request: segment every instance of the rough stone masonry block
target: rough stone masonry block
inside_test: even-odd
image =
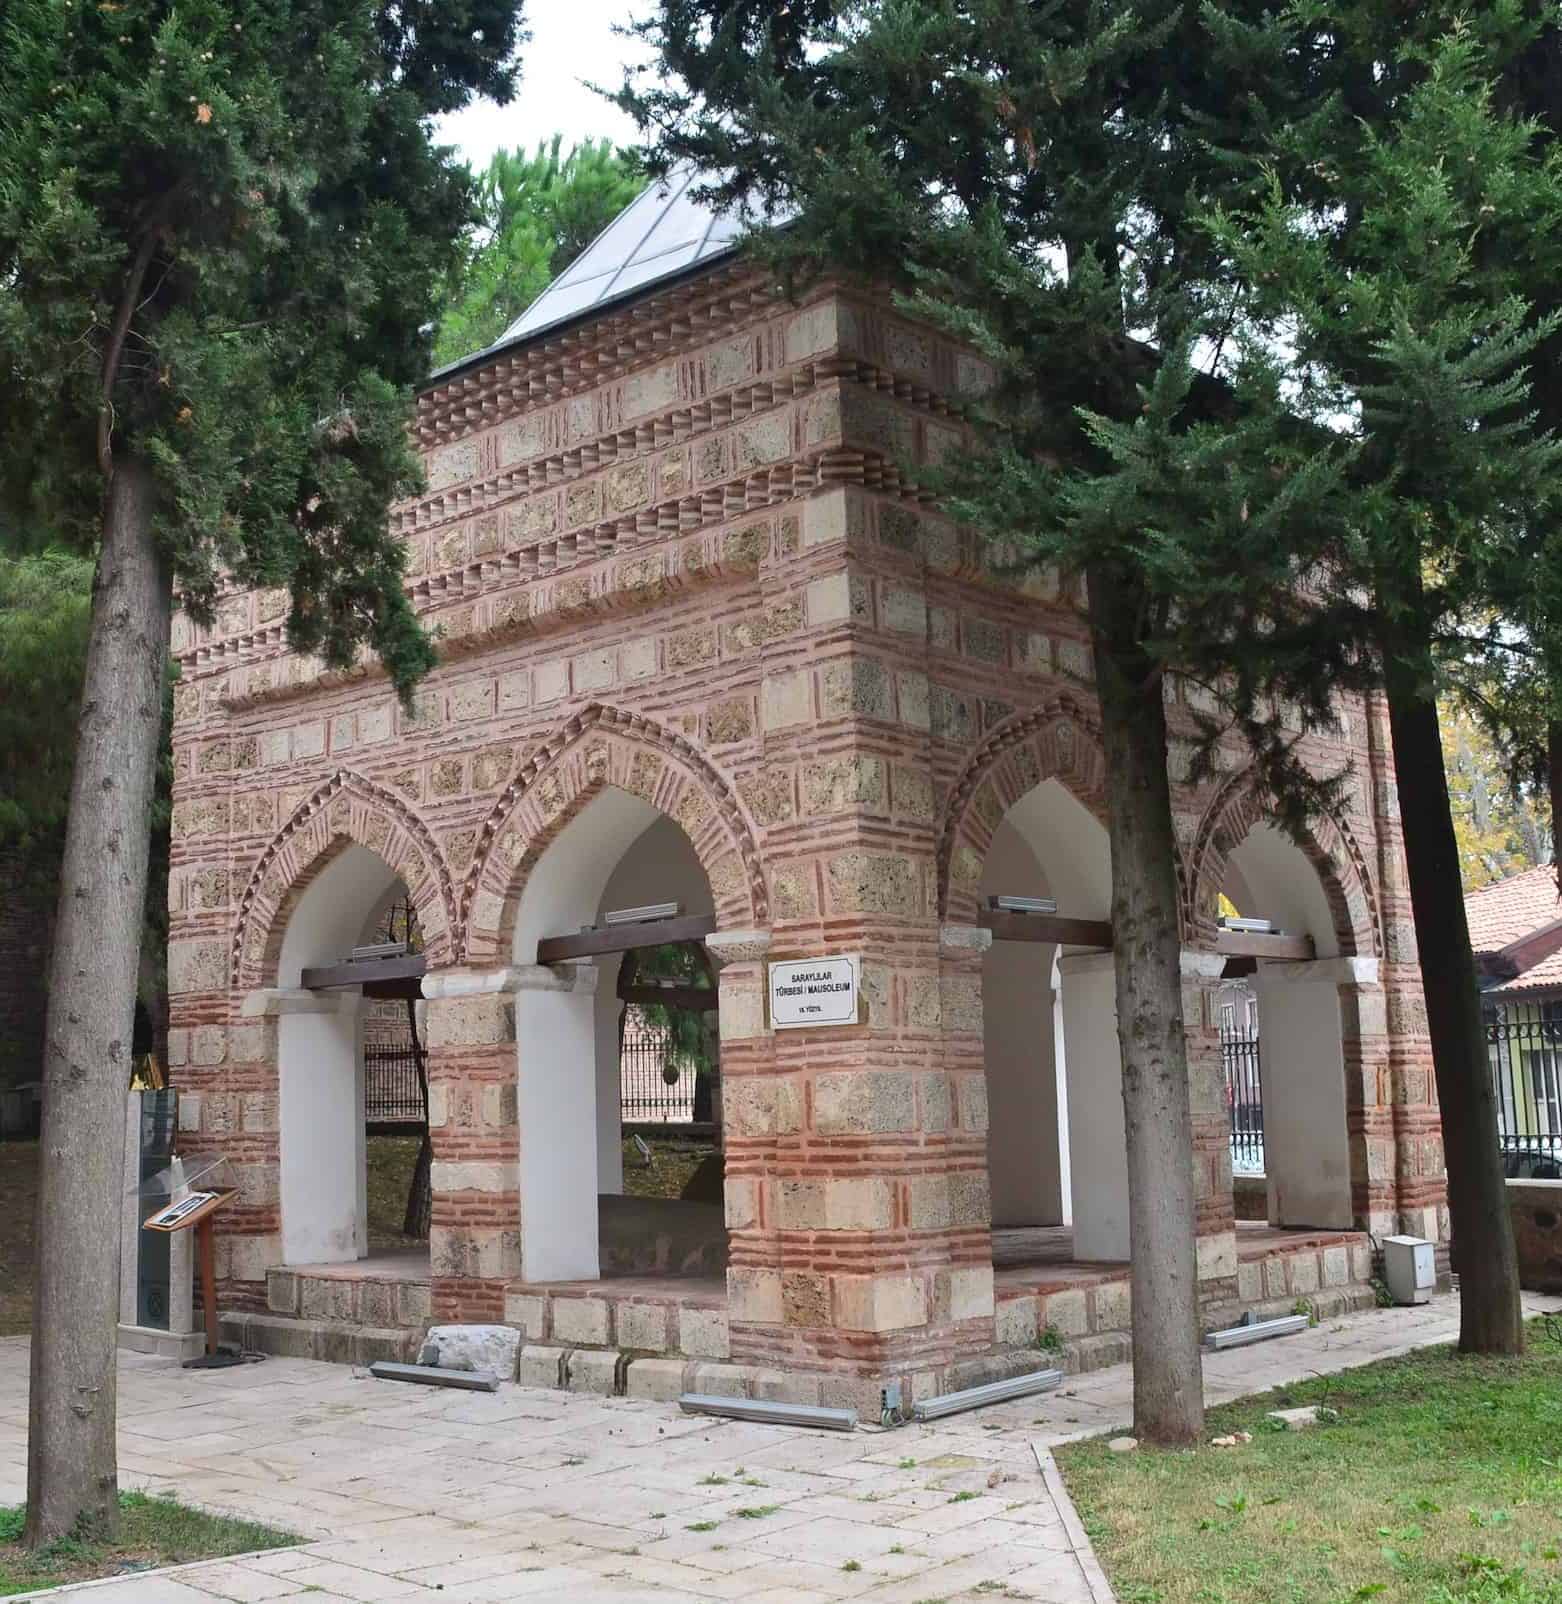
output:
[[[1052,1294],[1040,1303],[1038,1317],[1043,1329],[1050,1327],[1063,1336],[1077,1336],[1085,1334],[1089,1328],[1086,1293],[1082,1290],[1075,1289]]]
[[[504,1301],[505,1323],[515,1326],[528,1341],[544,1336],[547,1300],[539,1296],[507,1293]]]
[[[915,1079],[911,1074],[889,1071],[846,1071],[819,1075],[814,1084],[814,1126],[820,1134],[844,1134],[901,1131],[916,1129]]]
[[[616,1308],[616,1340],[619,1348],[659,1353],[669,1348],[668,1334],[670,1309],[665,1305],[653,1304],[617,1303]]]
[[[1335,1287],[1345,1285],[1350,1279],[1349,1251],[1345,1245],[1324,1248],[1322,1256],[1322,1278],[1324,1286]]]
[[[836,1278],[835,1301],[838,1325],[843,1329],[876,1332],[905,1329],[925,1325],[928,1318],[926,1286],[920,1275],[901,1274],[868,1277],[842,1276]]]
[[[995,1308],[995,1339],[998,1346],[1021,1347],[1033,1347],[1039,1334],[1038,1321],[1038,1299],[1032,1296],[999,1300]]]
[[[674,1402],[684,1392],[685,1361],[680,1359],[636,1358],[629,1363],[625,1378],[625,1397],[660,1402]]]
[[[507,1381],[514,1378],[522,1337],[521,1331],[507,1325],[477,1324],[434,1325],[428,1332],[418,1355],[417,1364],[467,1372],[488,1371]]]
[[[691,1358],[727,1359],[730,1352],[727,1312],[721,1310],[686,1307],[679,1310],[678,1345],[681,1352]]]
[[[468,997],[431,1000],[427,1006],[427,1045],[431,1048],[497,1044],[514,1041],[514,1008],[512,999],[503,994],[495,993]]]
[[[994,1289],[993,1266],[987,1265],[961,1267],[951,1272],[949,1278],[949,1317],[955,1321],[986,1317],[994,1314]]]
[[[517,1367],[517,1381],[522,1385],[549,1388],[557,1388],[563,1385],[562,1362],[567,1351],[560,1346],[528,1344],[520,1350]]]
[[[610,1307],[605,1300],[598,1298],[560,1298],[553,1301],[553,1335],[559,1343],[601,1346],[609,1343]]]
[[[599,1351],[577,1351],[570,1354],[566,1363],[566,1377],[568,1390],[605,1396],[616,1396],[619,1354],[612,1350]]]
[[[744,1267],[728,1269],[728,1314],[731,1319],[750,1323],[780,1325],[783,1319],[783,1301],[780,1272],[772,1270]]]

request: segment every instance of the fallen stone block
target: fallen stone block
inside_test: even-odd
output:
[[[517,1357],[522,1341],[522,1333],[511,1326],[490,1324],[451,1324],[434,1326],[428,1331],[418,1356],[418,1364],[456,1371],[483,1371],[509,1379],[516,1375]]]

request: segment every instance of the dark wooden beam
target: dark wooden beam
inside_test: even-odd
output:
[[[537,943],[538,964],[551,964],[624,952],[646,947],[695,941],[715,932],[717,927],[714,915],[698,914],[597,928],[570,935],[545,938]]]
[[[420,981],[428,968],[423,954],[407,954],[397,957],[306,968],[302,971],[301,984],[306,989],[335,989],[397,982]],[[379,995],[422,995],[419,989],[411,992],[373,993]]]
[[[1315,948],[1311,935],[1228,931],[1219,933],[1214,950],[1218,953],[1230,957],[1293,961],[1305,961],[1315,958]]]
[[[1021,913],[988,909],[978,915],[979,926],[992,930],[995,940],[1049,943],[1109,950],[1113,945],[1112,928],[1109,922],[1066,917],[1054,914]]]
[[[718,1006],[718,995],[715,990],[684,985],[661,986],[654,984],[639,984],[622,988],[618,994],[621,1001],[638,1005],[648,1004],[675,1007],[693,1011],[715,1011]]]

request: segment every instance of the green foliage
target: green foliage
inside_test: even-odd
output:
[[[0,842],[38,849],[55,844],[65,816],[75,750],[76,718],[87,646],[93,564],[88,560],[65,551],[55,550],[0,560],[0,743]]]
[[[607,140],[582,142],[561,156],[562,136],[557,135],[528,159],[520,150],[499,150],[477,182],[478,224],[469,234],[435,343],[435,365],[453,363],[491,344],[541,292],[639,192],[642,182],[623,153],[615,150]]]
[[[403,692],[433,658],[401,588],[402,550],[387,532],[385,508],[420,482],[408,431],[411,386],[426,374],[438,287],[452,270],[473,203],[468,175],[431,144],[428,119],[480,93],[509,97],[518,24],[516,0],[426,0],[415,6],[354,0],[194,0],[187,5],[11,0],[0,23],[0,405],[0,500],[14,521],[84,550],[97,538],[104,475],[116,456],[134,455],[155,472],[155,532],[188,608],[204,617],[224,580],[292,588],[291,642],[343,667],[366,646],[378,652]]]
[[[1443,699],[1439,709],[1446,771],[1459,855],[1462,884],[1467,891],[1548,862],[1554,853],[1549,800],[1523,762],[1514,769],[1511,719],[1468,711],[1469,702],[1457,694]],[[1500,742],[1505,733],[1510,737],[1506,750]]]
[[[666,1067],[673,1071],[687,1064],[699,1074],[711,1074],[717,1067],[718,1050],[713,1013],[657,1003],[637,1004],[649,1025],[667,1033]],[[626,983],[645,984],[665,983],[710,990],[714,981],[699,943],[672,943],[637,951],[624,957]]]

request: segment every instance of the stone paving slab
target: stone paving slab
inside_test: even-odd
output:
[[[684,1416],[672,1405],[506,1386],[494,1394],[457,1394],[380,1382],[349,1368],[280,1357],[240,1370],[190,1373],[154,1356],[121,1355],[119,1408],[123,1483],[298,1532],[301,1546],[27,1595],[72,1604],[260,1604],[296,1598],[312,1604],[509,1604],[598,1600],[621,1604],[810,1604],[972,1601],[997,1594],[1038,1604],[1112,1604],[1113,1596],[1051,1459],[1054,1445],[1126,1427],[1131,1415],[1131,1371],[1121,1366],[1073,1379],[1057,1392],[891,1433],[865,1426],[849,1436]],[[1212,1403],[1450,1340],[1457,1333],[1457,1300],[1446,1296],[1418,1309],[1371,1311],[1276,1342],[1205,1357],[1206,1391]],[[24,1497],[27,1342],[0,1338],[0,1504]],[[1557,1300],[1526,1299],[1532,1313]]]

